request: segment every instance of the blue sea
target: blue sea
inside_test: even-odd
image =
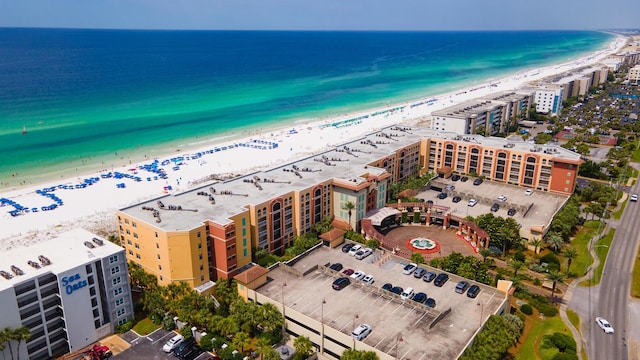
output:
[[[3,28],[0,35],[0,188],[82,174],[92,170],[122,165],[124,161],[156,157],[203,140],[297,124],[350,112],[423,98],[524,70],[567,61],[605,47],[613,36],[599,32],[571,31],[475,32],[347,32],[169,31],[26,29]]]

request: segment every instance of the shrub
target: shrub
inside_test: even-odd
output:
[[[173,319],[172,315],[168,314],[166,314],[162,322],[162,326],[164,330],[170,331],[175,329],[176,327],[175,321]]]
[[[558,266],[555,268],[560,268],[560,262],[557,256],[550,252],[540,258],[540,264],[545,263],[549,264],[550,267],[552,264]]]
[[[201,348],[206,351],[210,351],[214,349],[213,345],[213,341],[214,339],[212,334],[208,334],[201,338],[200,343]]]
[[[551,341],[551,344],[558,349],[560,353],[567,353],[576,354],[576,343],[574,339],[570,336],[559,332],[552,333],[554,334],[544,336],[545,340]]]
[[[557,315],[558,311],[555,307],[551,306],[545,306],[547,307],[543,307],[541,311],[546,317],[553,317]]]
[[[526,315],[531,315],[533,314],[533,310],[531,306],[532,305],[527,304],[523,304],[522,306],[521,304],[520,310]]]
[[[121,325],[120,325],[116,328],[116,332],[119,333],[124,333],[132,329],[135,324],[135,320],[132,318],[125,323]]]
[[[524,254],[520,251],[518,251],[514,254],[513,258],[514,260],[524,262],[522,263],[526,262],[526,258]]]
[[[541,280],[538,278],[534,278],[533,283],[533,285],[538,286],[542,285],[541,284]]]

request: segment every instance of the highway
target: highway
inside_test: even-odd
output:
[[[592,288],[593,294],[589,292],[589,308],[590,317],[584,320],[589,331],[583,335],[586,339],[589,360],[628,360],[627,335],[630,324],[629,313],[630,302],[629,300],[633,266],[640,240],[640,202],[628,202],[619,223],[616,227],[616,232],[607,257],[600,286]],[[606,335],[596,324],[594,319],[598,316],[604,317],[610,322],[615,330],[614,334]],[[640,193],[640,181],[632,188],[631,193]]]

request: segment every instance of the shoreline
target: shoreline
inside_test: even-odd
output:
[[[82,160],[83,167],[71,176],[18,186],[0,187],[0,197],[7,198],[31,209],[51,204],[52,200],[35,192],[39,189],[55,187],[54,194],[64,201],[64,205],[49,211],[31,212],[13,217],[7,213],[14,208],[6,204],[0,211],[0,248],[8,248],[49,236],[51,232],[71,226],[78,227],[105,222],[115,224],[113,213],[116,209],[167,193],[184,191],[206,180],[214,174],[223,177],[232,174],[242,174],[288,162],[329,149],[363,135],[397,124],[414,125],[426,120],[432,111],[495,92],[517,89],[534,81],[539,81],[550,76],[569,72],[573,69],[595,64],[607,55],[618,51],[626,44],[627,36],[617,35],[604,47],[576,59],[543,67],[517,71],[500,79],[492,79],[446,93],[381,107],[317,119],[300,119],[288,124],[274,122],[272,127],[259,128],[256,132],[244,130],[218,134],[211,138],[201,138],[184,139],[174,146],[172,152],[160,156],[146,157],[147,149],[139,153],[131,152],[127,158],[120,157],[119,165],[93,162]],[[167,175],[166,179],[155,180],[153,175],[138,168],[143,165],[183,157],[180,165],[163,166]],[[116,171],[133,176],[139,175],[143,181],[127,181],[100,177],[107,173]],[[90,178],[99,178],[94,184],[78,189],[61,189],[61,185],[77,185]],[[215,152],[215,148],[234,145],[232,149]],[[125,188],[116,188],[115,182],[127,184]],[[169,150],[162,145],[157,151]]]

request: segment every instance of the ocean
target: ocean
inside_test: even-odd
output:
[[[564,62],[604,47],[613,38],[609,33],[582,31],[452,32],[169,31],[48,29],[3,28],[0,33],[0,189],[14,186],[21,182],[30,184],[119,165],[128,160],[137,161],[162,155],[209,139],[258,132],[277,127],[291,126],[342,114],[424,98],[529,69]]]

